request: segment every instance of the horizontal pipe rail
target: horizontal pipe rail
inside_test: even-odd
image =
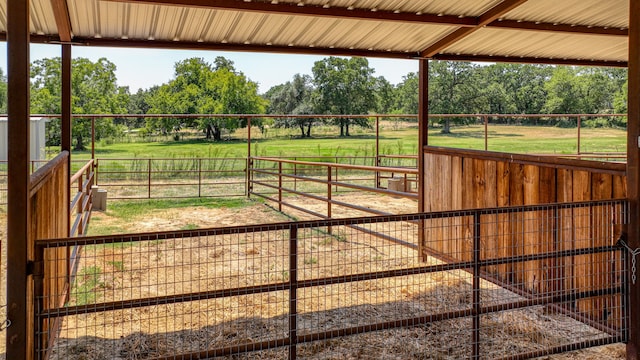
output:
[[[401,173],[418,175],[418,170],[410,168],[384,167],[360,165],[356,165],[333,163],[319,162],[299,161],[269,157],[252,157],[252,160],[257,161],[268,161],[278,163],[283,163],[321,167],[328,167],[355,170],[390,172],[394,172]]]
[[[44,239],[35,241],[35,246],[42,249],[72,245],[98,245],[168,239],[251,233],[263,231],[289,230],[294,223],[298,229],[334,226],[341,226],[371,224],[387,222],[395,222],[425,220],[471,216],[475,214],[484,215],[491,215],[508,214],[556,209],[561,210],[626,204],[626,199],[611,199],[605,200],[558,203],[486,208],[443,211],[424,213],[402,214],[379,216],[360,217],[302,221],[293,223],[289,222],[283,222],[260,225],[247,225],[191,230],[183,230],[95,236],[86,237],[75,239],[60,238],[56,239]]]
[[[165,304],[195,301],[286,290],[290,286],[288,282],[278,283],[192,293],[188,294],[170,295],[138,299],[48,309],[40,312],[40,316],[47,318],[135,308]],[[455,270],[471,269],[474,265],[474,261],[461,262],[435,265],[339,276],[298,281],[298,287],[302,288],[332,285],[371,280]],[[591,254],[606,253],[620,250],[620,247],[612,246],[607,247],[585,248],[537,254],[482,260],[478,262],[478,266],[482,267],[499,264],[518,263],[529,261]],[[574,294],[568,294],[523,300],[514,308],[538,305],[555,302],[565,302],[582,298]],[[488,307],[486,313],[500,311],[500,306]],[[608,295],[610,290],[606,292],[592,296]],[[621,292],[621,289],[617,288],[616,292]]]
[[[73,114],[73,118],[179,118],[354,118],[358,119],[367,118],[413,118],[417,119],[418,114],[308,114],[298,114],[294,115],[280,114]],[[567,114],[486,114],[475,113],[471,114],[429,114],[429,118],[466,118],[473,117],[482,118],[486,117],[493,118],[575,118],[579,117],[583,118],[604,117],[626,117],[628,114],[581,114],[577,113]],[[32,114],[31,117],[60,118],[61,114]],[[5,117],[8,115],[0,115]]]

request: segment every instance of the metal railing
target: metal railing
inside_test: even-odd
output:
[[[312,221],[70,239],[43,240],[35,242],[35,339],[54,337],[50,343],[36,341],[38,359],[55,352],[57,358],[78,359],[84,354],[77,349],[88,349],[105,358],[204,358],[252,353],[264,358],[335,355],[357,357],[358,352],[380,352],[375,355],[414,358],[438,354],[443,357],[523,359],[625,341],[628,329],[628,252],[617,243],[610,230],[627,224],[626,201],[620,200],[587,202]],[[485,233],[496,226],[493,221],[498,214],[513,214],[513,218],[528,219],[528,213],[546,213],[556,232],[566,231],[564,217],[575,218],[573,210],[582,209],[583,224],[606,237],[597,241],[608,245],[563,247],[548,243],[531,249],[511,249],[508,256],[492,257],[483,251]],[[445,261],[436,256],[421,260],[417,251],[388,240],[419,244],[414,226],[428,222],[435,230],[437,219],[471,219],[471,244]],[[56,274],[44,252],[72,246],[83,246],[83,258],[67,304],[51,308],[43,306],[53,294],[40,292],[42,279]],[[553,285],[543,292],[528,292],[522,283],[496,278],[489,269],[503,264],[517,269],[529,262],[539,263]],[[569,270],[581,265],[588,282],[574,281]],[[64,318],[60,333],[51,334],[44,324]],[[384,339],[385,348],[372,347]],[[426,239],[426,244],[442,240]]]
[[[69,218],[70,220],[70,237],[81,236],[86,234],[91,215],[93,200],[92,188],[95,182],[94,161],[90,160],[72,176],[69,182],[72,190],[75,186],[76,192],[71,201]]]
[[[387,195],[395,197],[417,200],[417,183],[418,169],[359,165],[299,161],[265,157],[251,157],[251,177],[249,181],[249,196],[255,196],[275,202],[279,211],[285,206],[321,218],[331,218],[333,214],[332,209],[334,205],[348,208],[371,214],[382,215],[390,215],[390,213],[372,207],[334,199],[333,195],[350,191],[356,191]],[[306,206],[295,205],[286,199],[289,195],[295,195],[326,204],[326,214],[311,210]],[[390,185],[392,180],[397,180],[398,187],[394,189],[380,187],[380,180],[387,177]],[[383,176],[379,174],[392,174],[389,176]],[[310,172],[302,171],[301,167]]]

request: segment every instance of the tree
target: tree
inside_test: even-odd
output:
[[[216,57],[213,66],[201,58],[192,58],[177,62],[175,66],[175,78],[168,83],[161,86],[149,101],[152,112],[172,114],[246,114],[264,112],[266,103],[257,93],[257,84],[249,80],[240,72],[235,71],[232,61],[222,57]],[[230,131],[247,125],[246,120],[241,121],[236,118],[221,118],[203,117],[192,122],[178,119],[156,119],[148,123],[148,127],[166,133],[178,131],[184,126],[198,126],[205,134],[207,139],[222,140],[222,129]]]
[[[411,72],[404,76],[402,82],[397,85],[394,94],[394,111],[402,114],[414,114],[418,113],[419,87],[419,79],[417,73]]]
[[[382,76],[375,78],[374,89],[376,97],[376,105],[375,112],[379,114],[384,114],[392,112],[395,100],[394,93],[395,95],[395,88],[387,79]]]
[[[128,101],[128,89],[117,87],[115,71],[116,65],[103,57],[95,63],[85,58],[74,58],[72,62],[72,72],[71,76],[72,88],[72,111],[76,114],[115,114],[125,112]],[[37,60],[32,65],[31,69],[32,87],[31,113],[60,114],[61,84],[61,59],[57,57]],[[87,119],[74,119],[72,127],[72,134],[75,140],[74,149],[82,151],[85,147],[85,139],[91,137],[91,121]],[[105,137],[114,135],[119,131],[110,118],[96,119],[96,140]],[[55,129],[56,125],[52,124],[54,128],[48,136],[49,145],[55,145],[60,143],[60,131]]]
[[[431,113],[448,114],[474,114],[480,106],[482,99],[480,93],[476,70],[478,66],[468,62],[444,61],[432,61],[429,74],[429,110]],[[452,118],[444,118],[441,120],[442,126],[442,133],[449,134]],[[464,121],[457,117],[456,122]]]
[[[374,71],[369,65],[368,60],[364,58],[347,58],[330,57],[314,63],[312,71],[314,76],[313,82],[316,86],[318,97],[316,108],[317,112],[327,114],[365,114],[376,108],[376,98],[375,94],[376,80],[373,75]],[[334,121],[340,128],[340,136],[349,136],[349,125],[351,121],[360,126],[369,127],[368,119],[349,119],[341,118]]]
[[[291,81],[272,87],[265,95],[270,104],[267,111],[271,114],[296,115],[302,115],[313,114],[314,107],[313,100],[314,90],[311,77],[307,75],[296,74]],[[275,126],[287,128],[299,128],[302,138],[311,136],[311,129],[316,119],[304,117],[294,117],[278,118],[275,121]]]
[[[574,67],[566,66],[559,66],[555,68],[549,81],[544,84],[548,94],[543,110],[545,113],[566,114],[571,114],[580,113],[584,107],[583,91],[582,86],[577,76],[577,72]]]

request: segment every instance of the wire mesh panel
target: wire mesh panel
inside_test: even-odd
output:
[[[173,234],[125,237],[114,243],[106,243],[86,241],[82,243],[82,255],[66,307],[58,309],[59,314],[67,314],[52,354],[58,359],[80,358],[87,351],[101,355],[95,358],[149,358],[219,349],[229,352],[227,348],[241,344],[266,342],[287,336],[287,290],[288,284],[288,233],[281,231],[255,231],[223,234],[183,232],[177,237]],[[40,301],[45,302],[51,294],[46,294]]]
[[[7,168],[7,161],[0,161],[0,210],[6,210],[7,200],[7,181],[8,177]]]
[[[626,257],[616,240],[627,220],[624,201],[595,202],[327,220],[189,231],[37,242],[38,261],[57,261],[43,252],[68,245],[82,246],[81,259],[73,277],[67,303],[57,308],[42,307],[52,297],[60,296],[39,287],[36,276],[38,337],[52,339],[38,350],[41,359],[86,359],[87,353],[96,358],[153,359],[234,357],[272,359],[295,358],[473,358],[526,358],[625,340],[626,334]],[[48,334],[42,324],[61,321],[60,333]],[[587,240],[578,236],[582,232],[591,234]],[[45,272],[55,268],[43,266]]]

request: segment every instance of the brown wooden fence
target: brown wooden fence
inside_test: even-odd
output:
[[[31,216],[30,214],[31,232],[28,238],[34,241],[53,238],[82,236],[86,231],[91,214],[92,203],[93,161],[89,161],[69,178],[69,152],[62,152],[49,162],[41,166],[31,175],[30,182]],[[32,244],[29,243],[30,260],[34,260],[34,264],[44,264],[42,268],[34,268],[34,277],[41,277],[33,283],[38,287],[34,291],[46,294],[45,300],[36,304],[36,309],[46,310],[63,306],[68,298],[79,258],[79,248],[74,246],[48,249],[43,253],[34,253]],[[60,319],[38,322],[39,328],[35,328],[36,333],[49,334],[49,336],[39,336],[39,346],[46,346],[55,334],[60,325]],[[77,192],[70,200],[70,187],[74,185]]]
[[[625,164],[552,158],[433,147],[424,147],[424,205],[427,212],[588,201],[626,198]],[[588,209],[580,208],[561,210],[561,214],[544,210],[522,214],[499,214],[483,215],[485,226],[481,235],[482,247],[482,258],[499,258],[513,256],[525,256],[533,253],[569,250],[584,247],[610,246],[620,239],[623,230],[620,226],[598,227],[599,234],[593,233],[593,224],[611,221],[625,215],[605,207]],[[601,271],[595,267],[618,267],[622,265],[600,254],[573,256],[559,261],[534,260],[518,264],[500,264],[486,268],[487,272],[498,281],[511,285],[515,289],[532,294],[559,294],[570,288],[589,289],[602,287],[613,280],[594,275]],[[470,261],[472,240],[473,222],[468,218],[428,220],[425,224],[425,233],[420,252],[425,259],[430,255],[456,261]],[[576,302],[575,309],[595,320],[607,319],[609,308],[616,308],[605,299],[598,298]],[[430,239],[443,239],[434,242]]]
[[[30,217],[31,227],[29,238],[34,240],[61,237],[67,237],[69,233],[69,204],[68,193],[63,190],[69,187],[68,166],[69,152],[63,152],[55,158],[32,174],[30,182],[31,213]],[[69,288],[68,246],[54,249],[49,249],[42,254],[44,262],[44,269],[34,269],[34,276],[45,276],[42,281],[34,281],[42,287],[33,291],[52,295],[47,300],[37,304],[37,309],[48,309],[60,307],[65,303]],[[42,329],[36,329],[36,333],[43,333],[54,334],[56,329],[60,326],[60,321],[56,319],[39,323]],[[45,346],[53,338],[49,337],[38,337],[38,344]],[[35,259],[35,252],[30,242],[28,251],[31,260]]]

